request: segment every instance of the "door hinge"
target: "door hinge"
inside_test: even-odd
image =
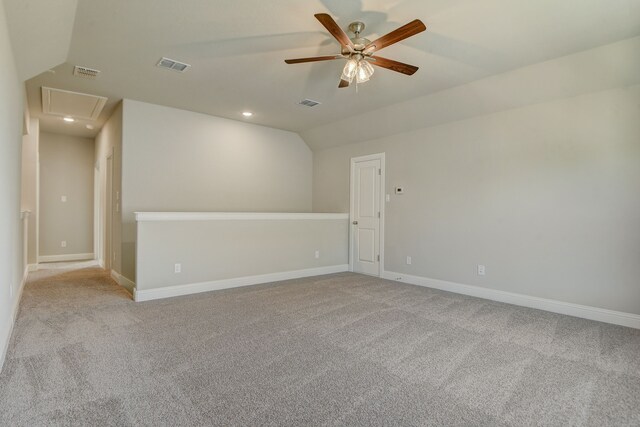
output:
[[[379,263],[380,259],[380,255],[377,255],[377,260]]]

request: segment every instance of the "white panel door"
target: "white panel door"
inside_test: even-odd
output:
[[[374,160],[354,161],[352,175],[353,179],[351,215],[352,227],[353,272],[379,276],[380,272],[380,194],[381,174],[381,162],[379,158]]]

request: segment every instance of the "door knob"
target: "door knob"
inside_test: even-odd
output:
[[[358,225],[358,221],[353,221],[352,224],[354,225]]]

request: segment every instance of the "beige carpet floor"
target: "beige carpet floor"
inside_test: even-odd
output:
[[[298,425],[476,425],[577,425],[600,426],[640,425],[640,331],[348,273],[330,275],[134,304],[129,295],[97,267],[73,271],[59,269],[34,273],[26,286],[4,369],[0,375],[0,425],[149,425]]]

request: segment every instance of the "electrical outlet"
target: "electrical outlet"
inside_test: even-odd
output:
[[[67,202],[67,196],[63,195],[62,197],[61,195],[61,202]]]
[[[411,265],[412,261],[412,260],[411,256],[407,256],[406,259],[406,263],[407,265]]]
[[[318,259],[320,258],[320,252],[321,251],[317,250],[315,252],[315,258]]]
[[[61,246],[62,248],[66,248],[67,246],[67,242],[63,240],[62,242],[61,240]]]
[[[477,274],[481,276],[484,276],[485,274],[485,265],[477,265]]]
[[[181,265],[180,263],[176,263],[174,266],[174,273],[181,273]]]

